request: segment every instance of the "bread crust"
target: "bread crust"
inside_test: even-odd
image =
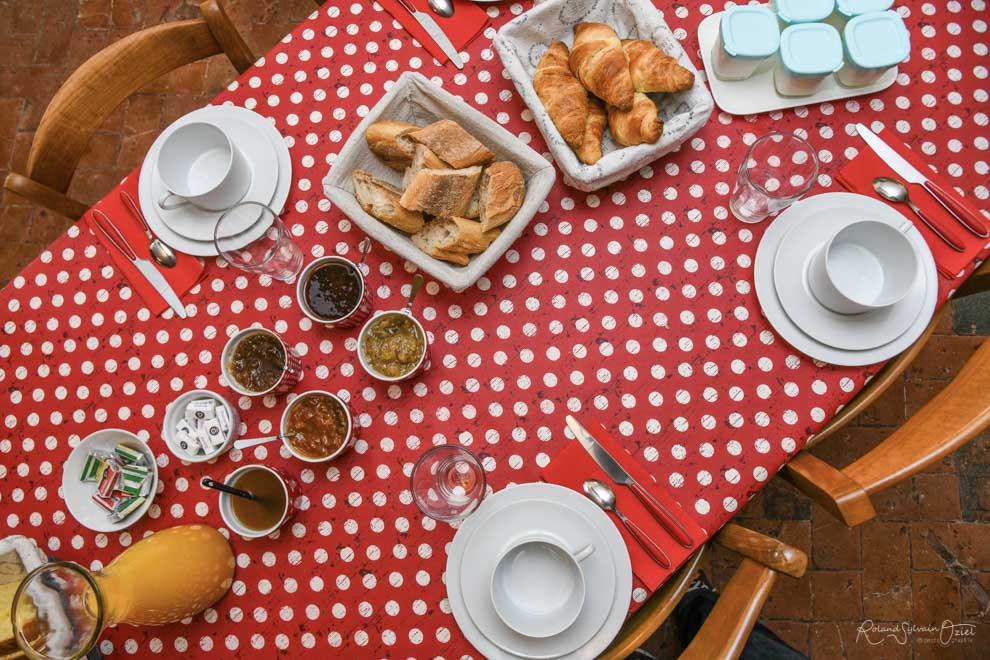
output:
[[[413,159],[415,144],[404,136],[420,127],[415,125],[403,122],[388,120],[381,120],[370,125],[364,134],[369,147],[385,164],[394,169],[401,170],[408,166]]]
[[[581,146],[589,109],[588,92],[571,71],[569,63],[570,52],[564,42],[554,41],[538,63],[533,76],[533,85],[551,120],[565,141],[575,151]]]
[[[486,231],[498,227],[510,221],[522,205],[526,191],[525,180],[521,171],[514,163],[507,161],[499,161],[491,165],[484,170],[479,188],[481,230]]]
[[[408,137],[417,143],[425,145],[444,161],[455,168],[464,168],[475,165],[479,165],[493,161],[496,155],[453,120],[443,119],[427,126],[408,133]]]
[[[355,193],[355,197],[365,212],[394,228],[407,233],[414,233],[421,230],[425,223],[424,219],[421,213],[403,208],[400,202],[401,191],[386,181],[378,179],[368,172],[361,170],[354,170],[351,175]]]
[[[423,168],[412,179],[398,202],[407,209],[424,212],[437,217],[463,216],[470,205],[471,199],[481,174],[482,168],[477,166],[467,168],[442,170]]]

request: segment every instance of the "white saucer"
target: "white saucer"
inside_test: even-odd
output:
[[[249,110],[229,104],[216,106],[207,106],[192,112],[177,120],[176,124],[194,121],[208,121],[220,124],[232,118],[240,120],[267,137],[274,150],[277,162],[272,164],[272,168],[277,174],[277,182],[273,196],[268,205],[277,212],[281,211],[290,191],[292,180],[292,164],[290,154],[282,136],[271,121]],[[218,255],[211,239],[204,241],[190,239],[175,232],[164,222],[159,214],[157,200],[152,191],[153,182],[156,177],[153,166],[162,142],[160,135],[146,154],[145,165],[141,169],[139,180],[139,203],[153,232],[166,243],[179,251],[196,256],[210,257]],[[271,223],[259,221],[242,234],[245,244],[262,235]],[[264,176],[259,170],[257,176]]]
[[[158,469],[154,454],[142,440],[132,433],[119,429],[103,429],[84,438],[73,450],[63,465],[62,484],[62,496],[70,513],[82,525],[93,531],[106,533],[122,531],[134,524],[143,517],[150,507],[154,499],[158,483]],[[106,511],[91,499],[97,488],[96,482],[80,482],[80,476],[90,451],[94,450],[112,452],[121,442],[144,453],[151,475],[152,483],[150,493],[140,507],[123,520],[116,522],[110,520]]]
[[[240,118],[231,117],[222,121],[222,126],[244,155],[251,172],[251,184],[241,201],[250,201],[268,204],[272,199],[279,181],[277,156],[274,144],[261,132]],[[216,224],[224,211],[210,211],[187,204],[176,209],[168,210],[158,209],[159,218],[174,232],[186,238],[197,241],[212,241]],[[154,199],[163,199],[169,191],[155,170],[152,180],[152,194]],[[230,233],[239,233],[246,230],[253,224],[248,214],[236,216],[248,221],[235,230],[232,226]],[[155,163],[151,161],[148,165],[154,167]]]
[[[934,312],[938,296],[938,278],[934,260],[924,239],[916,229],[909,230],[906,235],[915,247],[921,266],[925,293],[922,309],[908,329],[891,342],[868,350],[846,350],[826,345],[803,332],[785,312],[775,289],[774,278],[774,265],[780,244],[788,232],[795,226],[803,223],[810,217],[822,214],[820,218],[832,216],[849,216],[859,219],[873,219],[899,228],[905,220],[904,216],[878,200],[852,193],[825,193],[799,201],[780,214],[767,229],[758,247],[754,264],[754,286],[764,315],[777,333],[794,348],[814,359],[837,365],[848,366],[870,365],[889,359],[909,347],[925,330]]]
[[[532,658],[557,658],[585,645],[603,625],[611,609],[615,590],[615,573],[606,540],[593,524],[582,515],[556,502],[539,499],[529,499],[515,502],[490,514],[469,539],[464,554],[470,560],[461,563],[461,588],[469,615],[482,633],[495,644],[509,653]],[[589,544],[595,545],[595,552],[580,564],[585,580],[587,598],[579,616],[572,625],[559,634],[541,638],[528,637],[513,630],[500,619],[494,607],[489,588],[498,558],[512,543],[537,531],[542,531],[564,543],[566,547],[577,550]]]
[[[779,246],[774,262],[774,285],[781,304],[789,317],[805,334],[829,346],[847,350],[866,350],[882,346],[894,340],[908,329],[924,307],[926,288],[923,277],[916,278],[914,285],[906,297],[896,304],[882,310],[852,315],[839,314],[820,304],[811,291],[807,276],[809,265],[836,232],[861,218],[854,216],[845,216],[823,211],[806,218],[788,231]],[[901,229],[916,232],[912,223],[906,219],[902,219]]]
[[[458,626],[467,639],[484,657],[499,660],[537,657],[533,655],[520,655],[507,652],[488,639],[472,618],[473,610],[469,612],[461,580],[461,567],[466,560],[475,566],[482,558],[476,555],[465,560],[465,551],[474,534],[485,526],[488,518],[500,510],[524,500],[538,500],[557,503],[584,518],[607,542],[602,554],[608,558],[613,568],[616,587],[605,622],[582,647],[558,657],[574,660],[591,660],[597,657],[611,642],[620,629],[628,612],[632,587],[632,572],[628,552],[617,529],[605,513],[586,498],[571,490],[557,485],[541,483],[530,483],[507,488],[486,499],[475,513],[463,522],[449,546],[444,579],[447,587],[448,601]],[[490,556],[489,561],[495,560],[505,543],[501,543],[494,547],[482,547],[483,553]],[[520,530],[515,534],[505,533],[501,540],[505,541],[527,530]],[[541,528],[549,521],[541,520]],[[576,627],[572,626],[565,634]]]

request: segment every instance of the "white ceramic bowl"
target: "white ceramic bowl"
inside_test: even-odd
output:
[[[408,380],[418,375],[425,367],[429,354],[429,342],[426,331],[421,322],[410,313],[404,310],[391,310],[377,313],[365,323],[358,336],[358,355],[360,364],[369,375],[376,379],[386,382],[398,382]],[[411,319],[417,326],[424,340],[424,350],[415,368],[403,375],[394,377],[384,375],[375,370],[367,360],[363,352],[364,338],[369,329],[378,321],[388,315],[404,315]]]
[[[104,533],[119,532],[131,526],[143,517],[151,505],[156,493],[158,482],[158,470],[154,454],[144,441],[132,433],[121,429],[103,429],[85,437],[71,453],[63,465],[62,486],[62,494],[69,512],[81,524],[91,530]],[[115,522],[109,520],[107,511],[93,501],[92,496],[96,491],[97,483],[80,481],[80,475],[90,450],[112,452],[120,442],[139,450],[145,455],[151,472],[152,486],[150,493],[143,504],[125,519]]]
[[[240,419],[237,409],[221,395],[208,390],[192,390],[181,395],[166,407],[161,436],[171,453],[184,462],[193,463],[205,462],[216,458],[228,451],[236,438],[240,435]],[[192,457],[180,449],[175,436],[176,423],[183,418],[185,409],[189,402],[203,398],[211,398],[226,409],[231,421],[230,428],[223,444],[212,452]]]
[[[355,442],[353,418],[346,402],[336,395],[330,392],[321,390],[311,390],[301,393],[292,399],[286,406],[281,417],[279,429],[283,445],[296,458],[305,462],[314,463],[320,463],[330,461],[345,453]],[[337,401],[344,409],[347,420],[347,435],[345,441],[337,451],[325,457],[317,458],[309,457],[298,452],[294,449],[285,437],[286,427],[289,414],[296,403],[308,395],[314,394],[325,395]]]

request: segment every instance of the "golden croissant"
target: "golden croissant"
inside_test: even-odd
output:
[[[590,92],[610,105],[625,110],[632,110],[634,89],[629,69],[629,63],[621,42],[613,29],[607,25],[599,23],[578,23],[574,29],[574,41],[569,60],[570,68],[580,81]]]
[[[694,74],[677,63],[676,59],[668,55],[654,45],[651,41],[639,39],[622,40],[622,46],[628,58],[631,78],[636,91],[646,93],[683,91],[692,87],[694,83]]]
[[[648,96],[636,91],[632,110],[626,111],[613,107],[608,107],[608,125],[615,142],[622,146],[632,146],[647,143],[655,143],[661,136],[663,129],[663,122],[659,119],[657,107]]]
[[[602,157],[602,143],[606,119],[606,111],[601,102],[596,98],[591,98],[589,105],[589,110],[587,120],[583,129],[583,140],[579,148],[574,149],[580,161],[586,164],[596,164]]]
[[[538,63],[533,78],[533,85],[551,120],[561,134],[567,144],[576,150],[581,146],[588,114],[588,93],[569,68],[569,50],[563,42],[554,41]]]

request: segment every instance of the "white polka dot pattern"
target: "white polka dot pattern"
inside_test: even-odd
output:
[[[432,339],[432,368],[416,382],[385,386],[371,382],[356,362],[355,332],[315,328],[295,306],[291,287],[210,262],[204,280],[185,299],[189,320],[151,317],[92,236],[74,225],[0,294],[4,330],[0,338],[0,474],[5,532],[32,535],[61,557],[99,567],[152,530],[198,521],[221,527],[215,494],[197,485],[201,474],[221,476],[245,461],[266,461],[299,475],[298,516],[274,539],[232,540],[238,565],[231,594],[190,623],[159,629],[118,628],[108,631],[99,648],[107,655],[268,656],[340,649],[350,657],[460,657],[474,654],[451,617],[442,580],[446,546],[454,530],[419,515],[406,487],[411,464],[424,449],[438,442],[461,442],[481,455],[492,489],[535,479],[564,443],[563,416],[585,410],[600,418],[705,529],[717,531],[876,370],[830,367],[805,359],[777,338],[762,317],[751,285],[753,255],[765,226],[741,226],[726,211],[735,166],[745,145],[772,127],[800,132],[812,141],[824,162],[818,190],[834,188],[832,175],[862,147],[850,128],[855,121],[886,129],[927,154],[980,207],[987,201],[987,25],[984,1],[917,3],[899,9],[912,29],[915,54],[893,87],[880,95],[742,119],[719,113],[682,149],[608,189],[587,195],[558,184],[527,231],[477,286],[457,295],[430,281],[416,303]],[[354,254],[363,235],[321,196],[319,182],[349,132],[403,70],[417,70],[466,99],[540,151],[546,148],[490,47],[496,27],[529,5],[490,5],[491,26],[467,49],[465,70],[436,66],[379,7],[331,0],[217,99],[252,109],[273,120],[290,147],[296,179],[283,217],[307,255]],[[255,321],[276,329],[303,357],[307,372],[299,388],[329,388],[351,403],[361,439],[341,463],[307,468],[273,446],[232,453],[204,469],[177,462],[158,437],[165,407],[179,392],[204,387],[232,394],[248,436],[268,435],[278,422],[285,398],[238,399],[220,382],[219,354],[228,336]],[[58,489],[60,466],[81,437],[107,425],[125,427],[149,441],[157,456],[162,488],[146,519],[119,536],[93,535],[68,517]],[[409,288],[410,267],[377,247],[369,258],[369,284],[379,309],[398,308]],[[665,18],[694,59],[696,24],[720,6],[679,4]]]

